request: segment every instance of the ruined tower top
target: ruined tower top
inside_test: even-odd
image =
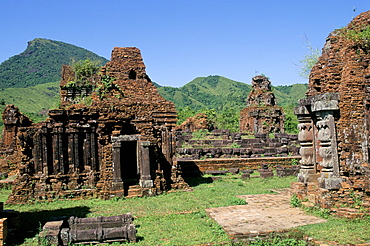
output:
[[[307,96],[312,96],[328,92],[331,93],[340,91],[341,92],[353,91],[353,87],[360,85],[368,84],[368,75],[370,72],[369,60],[370,62],[369,43],[368,38],[366,36],[370,29],[370,11],[362,13],[352,20],[346,27],[335,30],[330,33],[322,50],[322,56],[319,57],[318,61],[312,69],[309,78]]]
[[[252,78],[252,90],[248,97],[247,102],[247,106],[272,106],[276,105],[275,98],[275,97],[271,90],[271,83],[268,78],[264,76],[259,75]]]
[[[103,70],[103,71],[107,71],[110,75],[114,77],[118,80],[130,80],[143,79],[147,79],[145,68],[141,54],[140,50],[135,47],[115,47],[112,52],[111,57],[111,61],[107,63]]]
[[[112,52],[111,56],[111,60],[101,69],[102,79],[109,77],[115,79],[114,84],[116,84],[124,95],[124,97],[135,98],[135,100],[146,100],[163,101],[164,99],[158,93],[156,88],[146,73],[146,68],[143,61],[141,53],[139,49],[135,47],[115,47]]]

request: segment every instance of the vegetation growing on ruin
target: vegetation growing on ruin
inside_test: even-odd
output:
[[[72,87],[76,88],[85,87],[93,87],[95,86],[95,82],[94,78],[100,69],[99,61],[94,61],[87,59],[83,60],[76,61],[74,59],[71,64],[71,66],[75,75],[73,80],[69,81],[66,85],[65,87]]]
[[[308,51],[304,56],[303,58],[298,61],[300,63],[296,65],[300,66],[298,72],[301,77],[304,78],[308,79],[311,71],[314,66],[318,61],[318,59],[321,55],[321,50],[320,50],[317,48],[312,46],[308,40],[307,38],[306,40],[307,44],[306,47],[308,50]]]
[[[354,44],[354,46],[367,52],[370,48],[370,25],[365,25],[367,26],[363,26],[358,29],[353,29],[343,28],[341,31],[342,35],[347,39],[352,41]]]

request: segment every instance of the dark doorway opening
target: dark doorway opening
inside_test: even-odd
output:
[[[135,185],[139,183],[139,178],[140,178],[138,165],[137,146],[137,141],[122,141],[121,144],[121,175],[122,179],[126,186],[127,185]]]

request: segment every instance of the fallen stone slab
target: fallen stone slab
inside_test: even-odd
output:
[[[231,239],[238,241],[239,240],[249,240],[255,237],[262,237],[273,232],[282,232],[292,228],[304,225],[326,222],[326,220],[310,215],[305,214],[305,212],[298,208],[291,207],[290,202],[290,196],[287,189],[281,193],[275,194],[243,195],[236,196],[246,200],[247,205],[241,205],[225,207],[209,208],[205,211],[227,232]]]

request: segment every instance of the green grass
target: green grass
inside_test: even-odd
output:
[[[265,179],[254,178],[249,180],[241,180],[239,175],[224,175],[221,180],[212,181],[209,177],[187,179],[188,183],[193,187],[193,191],[186,191],[170,192],[154,197],[108,200],[93,199],[89,200],[57,200],[53,202],[45,202],[23,205],[5,205],[5,209],[13,209],[21,212],[21,233],[17,235],[16,242],[7,245],[38,245],[37,236],[40,227],[52,217],[65,216],[90,217],[116,215],[131,212],[135,218],[134,223],[137,227],[138,242],[129,245],[197,245],[211,243],[215,245],[244,245],[242,244],[233,244],[224,231],[214,220],[207,216],[205,208],[245,204],[244,200],[238,199],[236,195],[272,193],[271,189],[277,189],[289,187],[291,182],[295,181],[296,177],[286,177],[282,178],[276,177]],[[303,234],[321,241],[336,241],[342,244],[370,242],[370,237],[368,230],[370,223],[370,219],[354,220],[342,219],[329,216],[326,223],[302,226],[290,231],[282,236],[272,236],[269,240],[256,242],[252,245],[303,245],[300,240]],[[0,190],[0,200],[5,201],[11,190]],[[315,215],[327,215],[320,211],[316,211]]]
[[[370,218],[354,219],[339,218],[330,216],[329,218],[326,218],[328,221],[324,223],[308,225],[299,227],[299,230],[305,233],[305,235],[309,236],[321,241],[326,241],[337,242],[341,244],[357,244],[361,243],[370,242],[370,236],[369,232],[370,224]]]
[[[5,209],[13,209],[21,212],[21,227],[20,231],[25,233],[17,237],[19,245],[37,245],[35,238],[39,227],[53,216],[69,216],[88,217],[116,215],[129,212],[136,218],[134,222],[137,227],[137,235],[140,241],[129,245],[191,245],[226,242],[231,243],[227,235],[219,225],[205,214],[205,209],[211,207],[217,207],[243,204],[241,199],[234,197],[237,195],[267,193],[271,193],[270,189],[276,189],[288,187],[295,178],[291,177],[286,178],[256,179],[243,181],[237,176],[230,175],[213,182],[209,177],[187,180],[193,187],[193,191],[170,192],[154,197],[111,200],[106,201],[97,199],[87,200],[57,200],[53,202],[46,202],[23,205],[5,205]],[[11,192],[3,189],[0,193],[0,198],[4,199]]]

